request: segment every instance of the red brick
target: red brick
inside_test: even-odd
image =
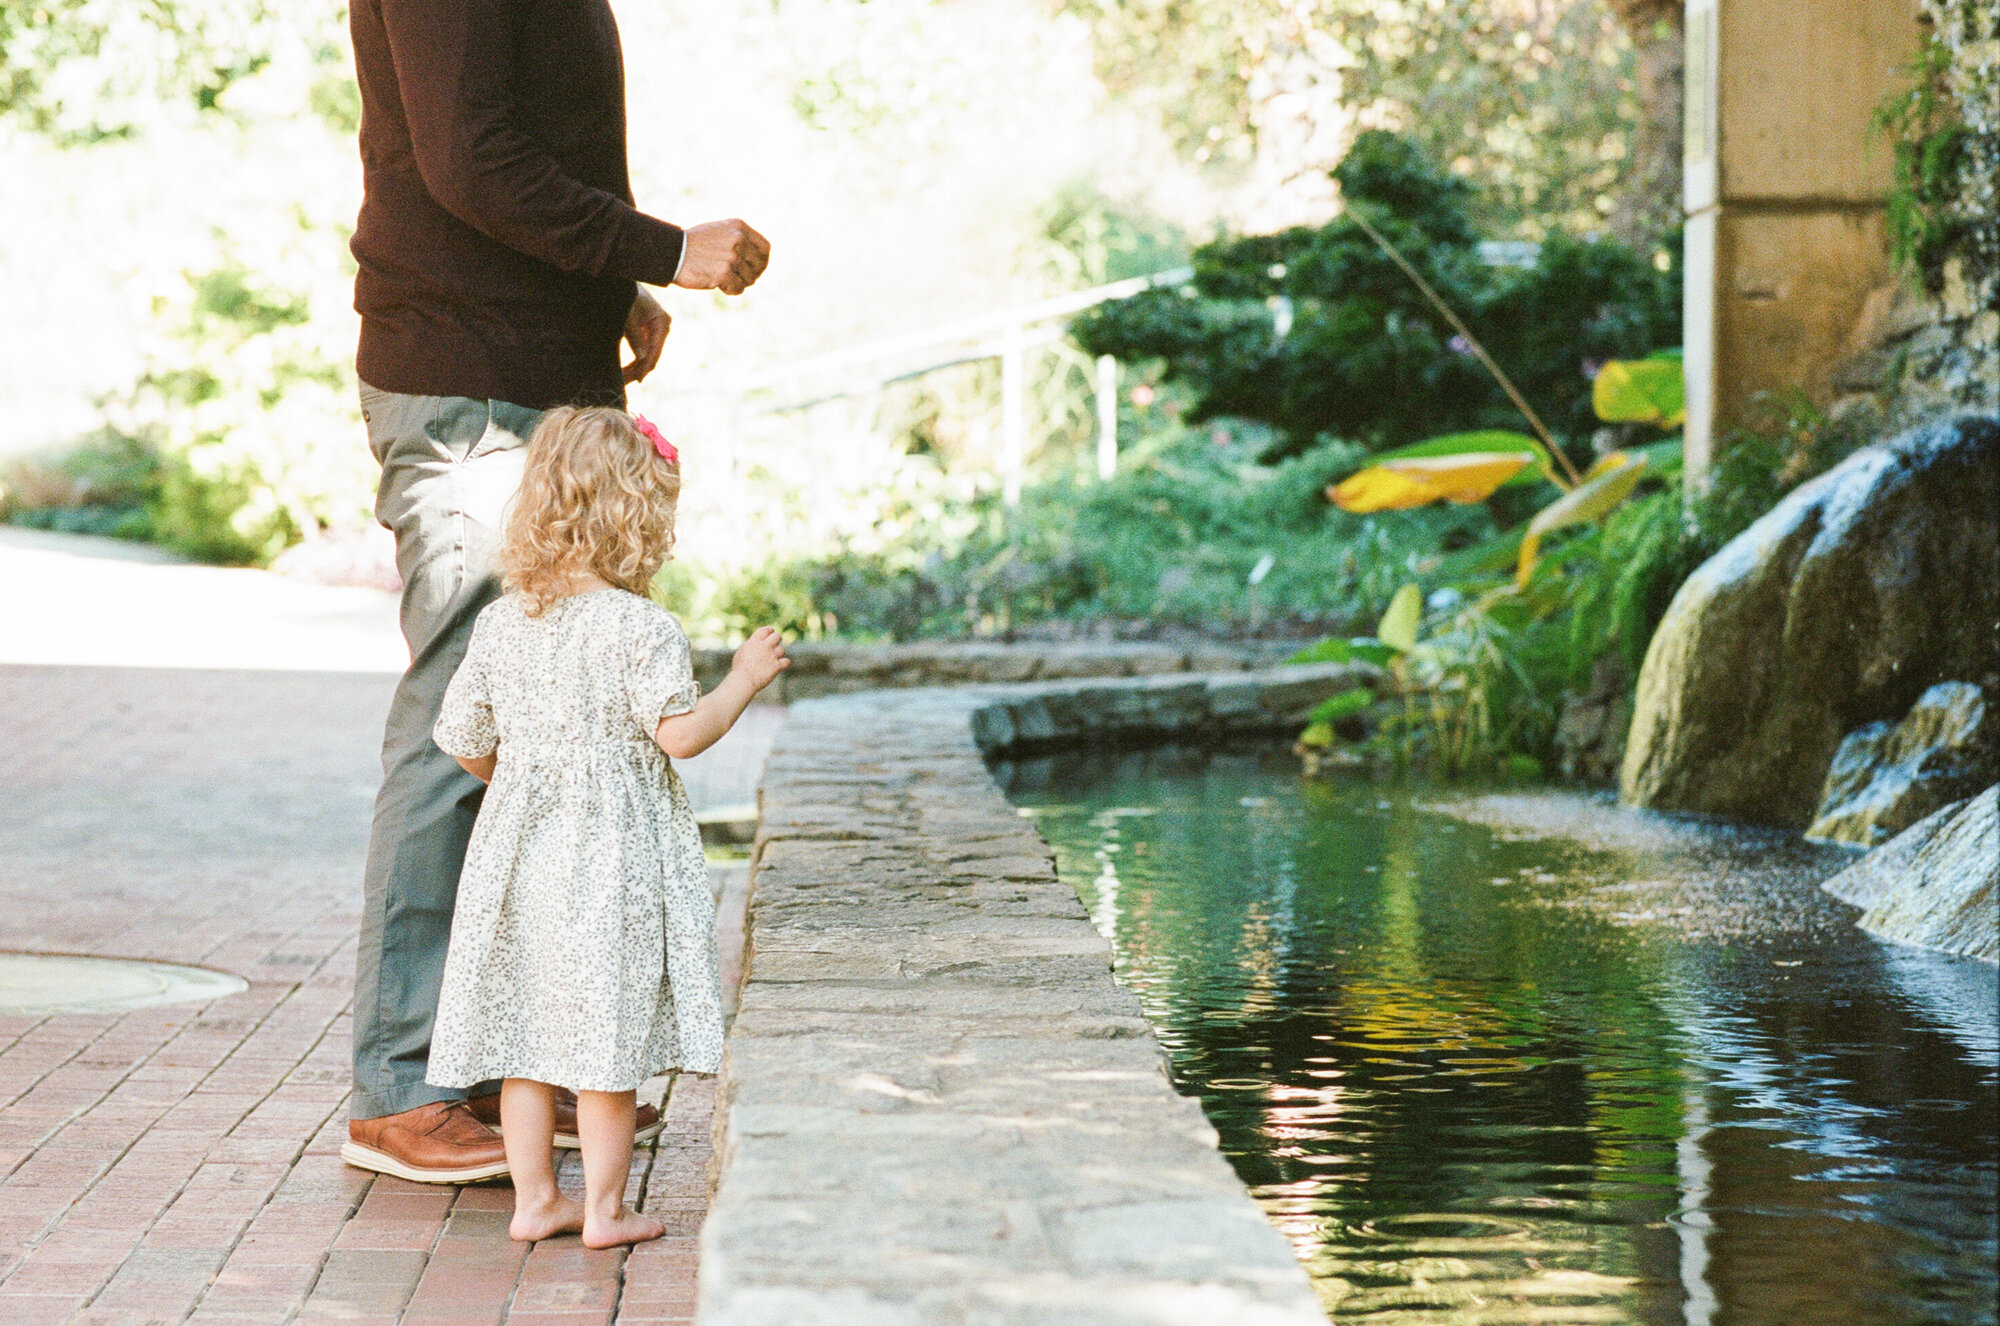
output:
[[[506,1237],[513,1193],[503,1182],[457,1190],[377,1178],[340,1164],[352,1023],[345,1009],[353,967],[356,886],[368,807],[346,791],[375,773],[374,734],[388,679],[312,678],[309,695],[284,677],[177,678],[157,707],[118,708],[165,679],[148,673],[43,671],[26,686],[0,685],[0,760],[27,760],[60,782],[28,793],[129,839],[149,805],[106,792],[166,769],[233,827],[227,858],[171,851],[92,874],[105,882],[81,897],[60,884],[90,864],[0,827],[13,874],[0,885],[0,949],[24,927],[45,946],[211,964],[251,978],[248,992],[203,1007],[144,1010],[123,1016],[0,1019],[0,1169],[20,1172],[0,1189],[0,1323],[66,1320],[97,1290],[82,1320],[171,1320],[193,1306],[195,1322],[372,1321],[482,1322],[525,1321],[605,1321],[622,1291],[629,1321],[676,1320],[691,1300],[696,1254],[687,1238],[624,1253],[590,1253],[568,1238],[529,1248]],[[630,1196],[682,1227],[697,1224],[707,1193],[713,1081],[685,1077],[670,1084],[667,1145],[640,1150],[627,1179]],[[338,848],[301,851],[295,829],[335,805],[347,816]],[[580,1192],[578,1157],[565,1154],[560,1181]],[[122,734],[118,743],[77,741],[94,726]],[[174,844],[180,804],[154,839]],[[272,813],[270,796],[290,797],[297,814]],[[60,734],[40,717],[63,712]]]
[[[243,1264],[233,1255],[215,1277],[204,1300],[205,1306],[212,1301],[278,1297],[296,1300],[303,1298],[319,1275],[320,1257],[299,1263]]]
[[[38,1263],[31,1259],[24,1259],[7,1281],[5,1289],[9,1296],[16,1294],[36,1295],[89,1294],[105,1283],[117,1270],[120,1258],[114,1256],[105,1262],[93,1263]]]
[[[435,1220],[371,1220],[358,1218],[349,1222],[340,1232],[333,1245],[336,1249],[382,1251],[400,1250],[428,1253],[442,1230],[442,1222]]]

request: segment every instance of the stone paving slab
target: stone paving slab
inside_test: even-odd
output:
[[[689,1322],[699,1230],[709,1184],[714,1082],[690,1077],[674,1083],[661,1140],[635,1157],[628,1197],[669,1222],[669,1237],[628,1254],[587,1252],[574,1237],[525,1247],[505,1237],[512,1191],[503,1183],[439,1188],[365,1174],[340,1163],[348,1089],[348,1014],[361,863],[391,677],[377,672],[0,666],[0,950],[74,953],[188,963],[232,972],[249,983],[245,992],[204,1005],[170,1005],[115,1015],[0,1016],[0,1323],[451,1323]],[[561,1171],[566,1185],[581,1191],[574,1153]],[[724,897],[741,904],[741,879]]]
[[[1295,723],[1319,698],[1368,679],[1349,669],[1292,669],[1277,673],[867,694],[795,705],[766,766],[748,920],[751,960],[720,1076],[719,1185],[703,1236],[697,1321],[703,1326],[1114,1326],[1304,1326],[1325,1321],[1305,1273],[1221,1154],[1199,1103],[1174,1093],[1155,1033],[1111,973],[1110,951],[1034,829],[1006,802],[982,760],[983,751],[1174,731],[1208,734]]]

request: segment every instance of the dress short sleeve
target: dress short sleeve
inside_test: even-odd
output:
[[[433,731],[433,741],[448,754],[467,759],[479,759],[493,754],[497,750],[498,734],[491,704],[487,658],[481,644],[486,624],[483,615],[476,623],[466,655],[448,685]]]
[[[633,718],[650,737],[662,719],[691,712],[699,696],[699,687],[694,677],[690,645],[678,621],[663,609],[646,614],[646,629],[636,633],[630,665],[630,689]]]

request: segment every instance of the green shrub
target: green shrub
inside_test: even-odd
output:
[[[13,458],[0,467],[0,521],[30,528],[144,541],[154,537],[154,515],[162,483],[160,458],[151,450],[110,430],[101,430],[62,452]]]
[[[1218,241],[1196,251],[1193,285],[1106,305],[1078,322],[1075,335],[1089,352],[1163,361],[1167,379],[1194,393],[1193,420],[1234,416],[1271,425],[1279,453],[1302,451],[1327,433],[1377,448],[1405,444],[1431,435],[1521,424],[1503,392],[1419,292],[1351,218],[1344,215],[1324,227]],[[1487,265],[1480,260],[1467,185],[1436,169],[1410,142],[1382,131],[1364,132],[1335,173],[1350,208],[1362,210],[1463,318],[1577,456],[1595,423],[1588,404],[1592,364],[1679,340],[1679,278],[1675,262],[1659,265],[1622,244],[1551,237],[1529,269]]]
[[[1280,633],[1344,629],[1373,621],[1399,586],[1440,558],[1439,550],[1468,546],[1492,535],[1495,523],[1482,505],[1359,517],[1329,506],[1323,489],[1366,454],[1351,444],[1326,439],[1275,465],[1259,461],[1270,440],[1264,429],[1170,426],[1131,450],[1109,482],[1062,476],[1028,487],[1012,513],[989,490],[956,497],[927,491],[922,518],[899,520],[895,539],[849,538],[823,553],[724,569],[695,560],[669,564],[661,591],[697,635],[734,636],[767,621],[804,636],[887,639],[1001,634],[1047,626],[1054,629],[1171,627],[1216,634],[1240,633],[1253,625]],[[1247,578],[1267,554],[1274,563],[1253,593]]]
[[[138,382],[106,402],[106,437],[154,458],[156,478],[148,495],[148,537],[199,561],[259,565],[319,528],[356,528],[368,519],[374,483],[373,463],[363,444],[350,371],[310,316],[306,295],[258,280],[243,263],[230,261],[207,271],[188,274],[184,291],[157,308],[165,333]]]
[[[1245,629],[1252,620],[1319,629],[1372,619],[1420,558],[1440,547],[1468,543],[1491,531],[1491,519],[1482,508],[1452,508],[1394,521],[1353,516],[1329,507],[1322,490],[1362,454],[1351,444],[1326,440],[1274,466],[1258,463],[1268,441],[1262,430],[1186,429],[1159,439],[1108,483],[1064,478],[1029,489],[1011,517],[991,497],[976,505],[970,535],[953,544],[905,545],[873,556],[831,558],[815,572],[813,600],[846,632],[907,636],[993,632],[1051,620],[1118,619],[1217,631]],[[1253,596],[1247,577],[1266,554],[1274,563]]]

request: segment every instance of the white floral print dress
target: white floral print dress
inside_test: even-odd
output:
[[[537,618],[527,615],[521,596],[508,594],[481,611],[466,656],[448,688],[432,735],[440,747],[458,757],[499,756],[472,834],[459,887],[427,1075],[432,1085],[461,1087],[517,1076],[578,1090],[624,1091],[669,1068],[716,1072],[723,1038],[712,899],[699,831],[680,781],[652,736],[661,718],[690,711],[698,698],[688,642],[676,618],[651,601],[621,590],[603,590],[559,599]]]

